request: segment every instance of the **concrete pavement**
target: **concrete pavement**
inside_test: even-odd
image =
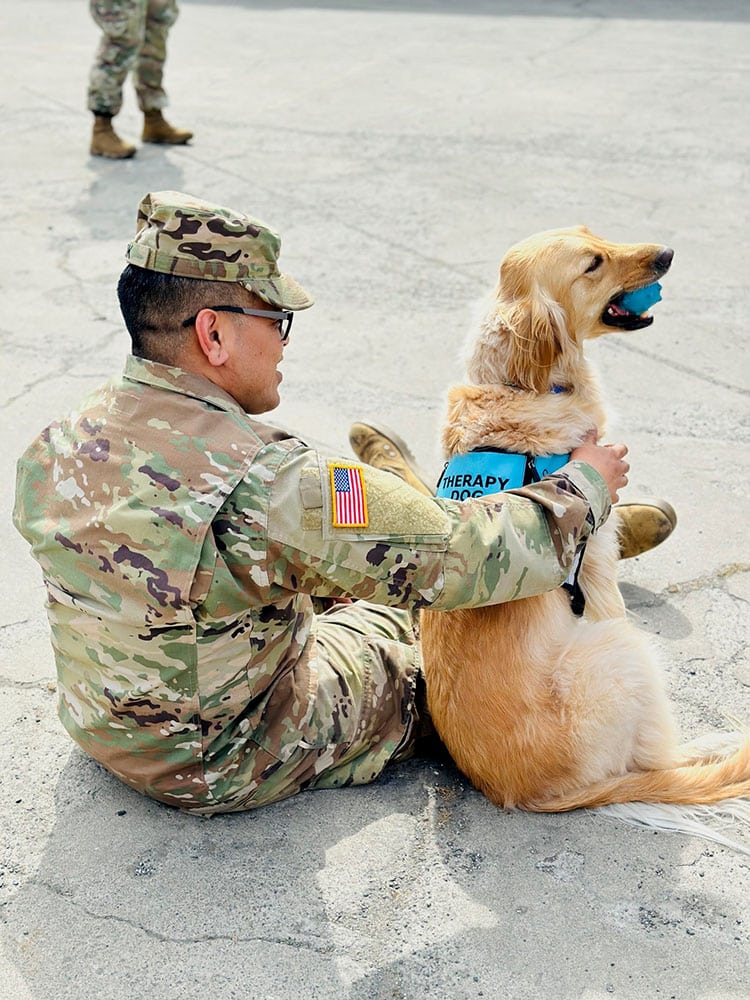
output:
[[[53,661],[47,637],[40,575],[9,521],[15,458],[38,430],[120,366],[127,349],[114,291],[139,199],[148,190],[176,188],[249,210],[282,230],[284,267],[317,295],[317,306],[295,322],[277,419],[346,451],[348,424],[375,414],[405,434],[423,464],[436,471],[444,392],[460,372],[457,360],[477,300],[492,286],[500,257],[510,244],[536,230],[582,222],[610,240],[665,242],[677,250],[652,329],[591,345],[615,412],[610,437],[628,441],[633,466],[628,494],[666,495],[680,513],[679,530],[659,552],[622,565],[622,586],[629,608],[663,653],[672,696],[686,736],[720,728],[727,712],[750,720],[748,491],[750,458],[747,316],[748,9],[743,0],[521,1],[337,0],[304,3],[183,0],[168,60],[169,117],[197,133],[189,148],[143,148],[132,162],[89,159],[85,83],[97,36],[85,3],[74,0],[2,0],[0,331],[2,342],[3,595],[0,634],[0,994],[16,1000],[138,1000],[169,995],[194,1000],[387,1000],[586,998],[740,1000],[750,993],[749,858],[694,838],[638,830],[591,813],[546,817],[497,811],[446,764],[407,762],[368,788],[307,794],[256,813],[198,821],[139,798],[77,752],[56,720]],[[117,128],[133,140],[141,127],[131,90]]]

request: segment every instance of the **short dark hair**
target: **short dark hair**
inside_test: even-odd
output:
[[[177,364],[181,354],[194,332],[194,327],[184,328],[181,322],[209,305],[236,305],[251,306],[252,293],[236,282],[199,279],[166,274],[128,264],[120,276],[117,289],[120,308],[132,342],[132,352],[135,356],[167,364]]]

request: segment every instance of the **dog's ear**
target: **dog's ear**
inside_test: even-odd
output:
[[[507,379],[525,389],[540,393],[548,391],[550,371],[563,349],[567,335],[564,312],[560,305],[542,292],[537,293],[513,302],[503,311],[505,323],[509,334],[508,343],[509,351],[506,360]]]

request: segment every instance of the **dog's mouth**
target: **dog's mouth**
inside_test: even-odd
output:
[[[641,329],[653,324],[653,318],[648,311],[652,305],[661,300],[661,286],[658,281],[670,268],[674,253],[670,247],[662,247],[650,264],[651,280],[633,289],[623,290],[609,300],[600,318],[604,325],[629,331]]]
[[[634,331],[647,327],[653,323],[653,317],[646,311],[639,314],[630,310],[623,305],[622,301],[627,293],[623,291],[609,301],[602,315],[601,320],[605,325],[629,331]]]

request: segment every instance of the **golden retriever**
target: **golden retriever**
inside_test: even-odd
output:
[[[459,767],[495,805],[539,811],[557,811],[627,802],[703,804],[750,794],[750,739],[733,735],[680,748],[663,679],[647,637],[628,621],[616,580],[618,551],[616,511],[586,545],[578,580],[586,601],[583,617],[574,616],[567,591],[561,588],[539,596],[480,609],[422,613],[422,645],[429,707],[436,729]],[[503,260],[493,300],[468,359],[470,383],[450,390],[443,443],[447,458],[487,446],[506,452],[545,456],[569,453],[592,427],[604,434],[605,410],[598,383],[583,354],[584,341],[618,330],[635,330],[651,324],[651,317],[628,312],[621,304],[621,294],[650,285],[670,267],[672,250],[653,244],[618,245],[596,237],[584,227],[543,232],[514,246]]]

